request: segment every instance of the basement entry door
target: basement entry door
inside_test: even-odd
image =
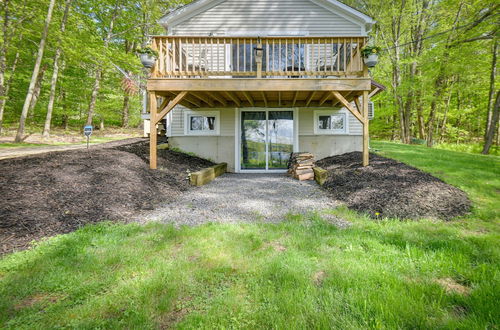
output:
[[[240,172],[281,172],[286,171],[290,154],[295,150],[296,138],[294,121],[295,113],[292,109],[255,109],[251,110],[241,110],[240,115],[240,125],[239,162]]]

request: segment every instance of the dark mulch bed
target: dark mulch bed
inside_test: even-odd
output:
[[[370,167],[361,167],[361,152],[353,152],[341,155],[325,158],[315,164],[329,171],[329,178],[325,183],[324,187],[329,190],[335,199],[345,202],[349,208],[366,213],[373,218],[392,217],[407,219],[431,218],[448,219],[465,214],[470,211],[471,204],[466,194],[458,188],[452,186],[429,174],[400,162],[374,154],[370,154]]]
[[[72,231],[85,224],[106,220],[118,220],[125,221],[138,211],[153,208],[156,203],[170,200],[190,188],[187,178],[187,170],[194,171],[214,165],[209,161],[177,152],[165,150],[158,150],[158,171],[149,171],[149,144],[143,140],[130,144],[110,143],[95,147],[88,151],[84,149],[49,153],[0,161],[0,254],[27,247],[30,241],[43,237]]]

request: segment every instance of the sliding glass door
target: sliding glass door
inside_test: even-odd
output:
[[[294,113],[290,110],[253,110],[251,111],[242,111],[241,115],[240,164],[241,170],[283,170],[287,169],[288,162],[290,155],[293,151],[294,147]]]
[[[243,111],[241,114],[241,169],[266,169],[266,153],[267,149],[266,142],[266,111]]]

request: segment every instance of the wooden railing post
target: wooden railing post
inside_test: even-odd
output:
[[[368,77],[368,72],[361,55],[361,50],[367,41],[365,37],[331,37],[325,36],[309,37],[267,37],[263,39],[256,36],[252,37],[178,36],[157,36],[152,38],[151,47],[159,52],[157,63],[151,71],[151,78],[158,78],[175,77],[179,78],[221,76],[255,77],[260,78],[268,76],[287,76],[302,77],[306,76],[327,77],[333,76],[350,77]],[[307,60],[309,64],[306,69],[301,48],[304,44],[309,46],[303,50],[308,53]],[[226,52],[228,44],[234,45],[234,55]],[[234,67],[228,71],[228,66],[233,58],[235,63],[231,63]],[[262,47],[266,47],[266,62],[264,63],[264,51]]]
[[[262,78],[262,69],[263,53],[262,42],[260,38],[258,38],[257,45],[255,51],[255,59],[257,66],[257,78]]]

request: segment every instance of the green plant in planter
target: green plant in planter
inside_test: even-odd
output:
[[[137,50],[137,53],[141,55],[148,55],[154,57],[158,57],[158,52],[150,47],[145,47]]]
[[[378,55],[378,54],[381,50],[381,48],[377,46],[365,46],[361,51],[363,57],[365,57],[365,58],[371,55]]]

